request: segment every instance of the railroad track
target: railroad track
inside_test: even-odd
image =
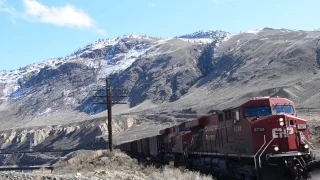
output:
[[[39,172],[45,174],[50,174],[54,172],[54,166],[46,165],[42,165],[38,166],[0,166],[0,172],[3,171],[9,171],[22,172],[26,172],[30,173]],[[5,151],[0,152],[0,155],[6,155],[25,154],[30,154],[39,153],[43,154],[48,153],[67,153],[65,154],[71,153],[75,151],[82,150],[103,150],[101,149],[96,149],[93,148],[89,149],[74,149],[56,150],[48,150],[30,151],[19,151],[3,152]],[[66,158],[64,157],[60,157],[60,159]]]
[[[0,149],[0,155],[4,155],[17,154],[26,154],[43,153],[68,153],[81,150],[105,150],[107,149],[96,148],[98,149],[93,148],[89,148],[87,149],[73,149],[57,150],[41,150],[25,151],[1,151]]]
[[[8,171],[25,172],[30,172],[32,173],[38,170],[43,173],[53,173],[54,169],[54,167],[52,166],[0,166],[0,171]]]

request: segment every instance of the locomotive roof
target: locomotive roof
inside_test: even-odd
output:
[[[266,98],[252,99],[248,101],[242,105],[241,106],[241,107],[256,106],[262,106],[264,105],[269,106],[277,104],[285,104],[285,103],[289,105],[290,103],[290,105],[294,105],[293,101],[289,100],[285,98],[274,97],[272,98]]]

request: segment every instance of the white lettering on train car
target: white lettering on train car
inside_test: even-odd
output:
[[[233,130],[235,131],[233,132],[240,132],[242,130],[242,126],[240,125],[236,125],[238,126],[234,126]]]
[[[272,137],[275,138],[279,138],[288,137],[288,135],[293,135],[294,133],[294,129],[291,127],[287,127],[286,129],[278,128],[276,128],[272,129]]]
[[[215,140],[216,138],[216,136],[214,135],[206,135],[206,140]]]
[[[204,131],[207,132],[213,132],[217,131],[218,127],[218,125],[213,125],[209,126],[205,126]]]
[[[280,138],[287,137],[287,133],[285,130],[284,132],[282,128],[273,128],[272,131],[272,137],[275,138]]]

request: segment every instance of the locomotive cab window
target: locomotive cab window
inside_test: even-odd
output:
[[[294,121],[293,120],[289,120],[289,126],[294,126]]]
[[[270,115],[271,113],[270,107],[266,106],[267,107],[247,107],[244,109],[245,113],[245,117],[249,117],[264,116]]]
[[[274,114],[292,114],[290,115],[294,114],[294,109],[292,105],[277,105],[273,107],[272,110]]]
[[[179,127],[179,131],[182,132],[186,131],[190,131],[190,129],[186,127]]]

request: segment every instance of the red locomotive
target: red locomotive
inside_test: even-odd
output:
[[[190,168],[197,169],[208,172],[213,172],[239,179],[305,179],[311,179],[311,166],[317,163],[313,154],[315,149],[309,141],[307,125],[305,120],[297,117],[294,103],[288,99],[282,98],[267,98],[255,98],[238,107],[232,108],[217,112],[209,116],[205,116],[198,119],[180,124],[160,131],[160,135],[127,143],[121,144],[120,149],[129,152],[161,159],[165,161],[173,161],[178,165],[185,165]],[[141,143],[148,140],[148,143]]]

